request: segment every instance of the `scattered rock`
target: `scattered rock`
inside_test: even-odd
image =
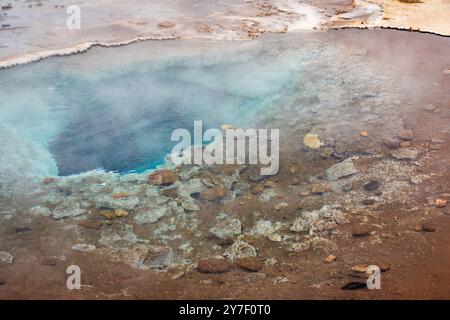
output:
[[[129,247],[134,244],[138,242],[138,237],[134,234],[133,230],[133,226],[129,224],[115,224],[113,226],[103,230],[100,238],[99,243],[105,246],[110,247]]]
[[[347,177],[356,173],[358,172],[354,166],[353,161],[352,159],[347,159],[340,163],[336,164],[328,169],[327,168],[326,175],[327,179],[329,180],[336,181],[342,178]]]
[[[53,258],[46,258],[41,260],[40,264],[46,266],[56,266],[57,264],[57,259]]]
[[[224,273],[229,271],[232,267],[232,265],[230,261],[226,259],[221,259],[212,258],[208,259],[203,259],[198,262],[197,271],[201,273],[211,274],[218,273]]]
[[[357,290],[366,289],[367,287],[367,283],[365,282],[359,282],[353,281],[348,283],[346,283],[343,287],[342,285],[341,290]]]
[[[174,21],[166,20],[168,21],[164,21],[160,22],[157,24],[158,28],[168,29],[169,28],[173,28],[177,25],[176,24]]]
[[[368,191],[373,191],[378,189],[380,185],[380,183],[378,181],[374,180],[370,180],[364,184],[364,189]]]
[[[135,196],[131,196],[126,198],[114,198],[111,196],[99,196],[96,200],[96,206],[98,209],[109,210],[121,209],[129,211],[139,205],[139,198]]]
[[[328,255],[324,260],[324,262],[328,263],[332,263],[333,262],[337,260],[335,259],[337,259],[335,255]]]
[[[368,131],[360,131],[360,136],[364,137],[368,137],[369,135]]]
[[[255,194],[261,194],[265,189],[264,185],[261,184],[257,184],[252,187],[252,193]]]
[[[370,230],[368,226],[367,225],[359,224],[352,227],[352,235],[355,237],[364,237],[369,235],[370,234]]]
[[[239,240],[235,242],[225,251],[224,256],[230,259],[237,259],[251,257],[255,257],[257,256],[257,252],[255,248],[251,245],[244,241],[240,240]]]
[[[368,206],[373,205],[377,202],[373,199],[363,199],[362,202],[363,204]]]
[[[212,188],[210,189],[205,190],[201,192],[200,193],[200,199],[210,201],[217,201],[223,198],[226,194],[226,189],[222,188]]]
[[[20,233],[31,232],[32,230],[32,228],[28,227],[16,227],[15,229],[15,233]]]
[[[289,279],[286,277],[280,276],[278,276],[274,278],[272,282],[273,284],[274,285],[281,284],[289,282]]]
[[[104,210],[100,211],[100,215],[101,215],[105,217],[110,220],[118,218],[126,217],[128,216],[128,212],[122,209],[117,209],[113,210]]]
[[[329,185],[321,184],[316,184],[312,186],[311,190],[311,194],[321,195],[325,193],[329,193],[334,191],[333,190]]]
[[[96,246],[89,244],[75,244],[72,246],[72,250],[82,252],[88,253],[96,250]]]
[[[164,247],[150,246],[146,257],[144,261],[144,265],[152,269],[164,270],[172,265],[173,258],[174,256],[172,247]]]
[[[353,266],[351,269],[351,271],[359,273],[367,273],[368,267],[369,266],[365,264],[361,264],[359,265]]]
[[[425,105],[424,110],[430,112],[436,110],[436,106],[432,105],[434,104],[430,104],[426,106]]]
[[[14,259],[13,255],[8,252],[4,251],[0,251],[0,263],[3,264],[12,264]]]
[[[448,200],[443,199],[439,199],[439,198],[435,200],[435,204],[437,208],[443,208],[447,206],[448,202]]]
[[[411,146],[411,142],[409,141],[404,141],[400,142],[400,147],[403,148],[409,148]]]
[[[322,147],[324,145],[320,140],[318,136],[319,135],[309,133],[307,134],[306,134],[303,141],[304,145],[311,149],[318,149]]]
[[[282,203],[279,203],[275,205],[274,204],[274,209],[278,211],[280,211],[285,208],[288,207],[288,203],[284,202],[280,202]]]
[[[418,155],[418,151],[415,149],[395,149],[397,150],[392,150],[390,153],[393,157],[399,160],[414,160],[416,159]]]
[[[248,258],[239,259],[236,261],[236,265],[241,268],[252,272],[256,272],[260,271],[263,267],[264,265],[262,261],[256,258],[252,257],[248,257]]]
[[[128,193],[120,192],[118,193],[116,193],[112,194],[112,197],[116,199],[128,198],[130,195]]]
[[[398,136],[399,136],[399,138],[405,141],[412,141],[414,138],[414,133],[410,130],[404,130],[400,132]]]
[[[395,149],[399,148],[400,142],[396,139],[387,138],[383,140],[383,142],[388,148]]]
[[[430,222],[427,222],[422,224],[422,230],[426,232],[433,232],[437,230],[437,226],[434,224]]]
[[[42,206],[36,206],[30,209],[30,213],[35,216],[49,216],[51,215],[51,211],[49,208]]]
[[[89,220],[86,220],[79,222],[78,225],[85,228],[89,229],[93,229],[97,230],[101,229],[101,228],[103,224],[101,221]]]
[[[334,152],[334,149],[329,147],[326,148],[325,148],[320,152],[320,156],[324,159],[329,159],[333,156]]]
[[[298,252],[303,252],[310,249],[310,243],[305,241],[306,242],[297,242],[293,243],[289,246],[288,251],[293,252],[300,253]]]
[[[52,218],[55,219],[61,219],[75,217],[82,215],[86,213],[86,210],[80,208],[80,204],[76,202],[69,202],[58,205],[52,212]]]
[[[345,184],[342,186],[342,191],[347,192],[351,191],[353,188],[353,184],[354,183],[350,182]]]
[[[164,169],[151,173],[149,176],[149,182],[150,184],[160,186],[160,185],[164,186],[168,186],[174,183],[178,180],[178,174],[177,172],[173,170]]]
[[[221,239],[225,239],[232,238],[237,235],[241,234],[242,228],[241,223],[238,219],[232,218],[225,218],[219,222],[212,228],[208,231],[217,238]]]

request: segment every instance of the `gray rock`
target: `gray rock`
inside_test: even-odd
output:
[[[357,173],[357,169],[354,167],[353,160],[351,159],[347,159],[340,163],[336,164],[329,168],[326,172],[326,176],[328,180],[335,181],[345,177],[347,177],[356,173]]]
[[[237,235],[241,234],[242,229],[241,222],[237,219],[229,218],[225,218],[219,222],[212,228],[209,231],[212,235],[220,239],[226,239],[231,238]]]
[[[80,216],[86,213],[86,210],[80,207],[80,203],[72,201],[68,201],[61,204],[56,207],[52,212],[52,218],[55,219],[61,219]]]
[[[8,252],[4,251],[0,251],[0,263],[3,264],[12,264],[14,259],[13,255]]]
[[[150,223],[154,223],[156,222],[167,214],[169,210],[166,206],[162,206],[160,207],[145,209],[134,216],[134,220],[137,224],[142,225]]]
[[[89,244],[75,244],[72,246],[72,250],[82,252],[91,252],[96,250],[96,246]]]
[[[156,269],[163,270],[171,266],[172,264],[174,254],[173,253],[173,249],[169,247],[161,247],[151,246],[148,251],[147,256],[143,263],[146,266],[151,269]]]
[[[400,149],[392,150],[390,153],[393,157],[399,160],[414,160],[417,158],[418,154],[418,153],[417,149],[402,149],[404,148]]]
[[[36,206],[30,209],[30,213],[35,216],[49,216],[51,215],[51,211],[49,208],[42,206]]]
[[[237,259],[249,257],[255,257],[257,256],[257,252],[255,248],[251,245],[244,241],[240,240],[239,240],[235,242],[229,247],[228,247],[224,254],[224,256],[230,259]]]
[[[134,208],[139,205],[139,198],[135,196],[131,196],[126,198],[114,198],[111,196],[100,196],[95,200],[96,202],[96,207],[98,208],[119,209],[123,209],[128,211],[133,209]]]
[[[133,226],[129,224],[117,224],[102,231],[101,236],[99,243],[105,246],[110,247],[127,247],[137,243],[138,239],[137,235],[133,231]]]

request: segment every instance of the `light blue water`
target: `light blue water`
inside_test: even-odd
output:
[[[263,50],[252,53],[251,57],[237,57],[232,53],[222,53],[220,59],[204,62],[201,57],[148,59],[133,63],[133,55],[116,49],[102,49],[88,57],[97,61],[94,68],[81,63],[83,56],[50,59],[23,67],[0,71],[0,126],[4,137],[14,135],[14,140],[2,142],[16,145],[7,149],[13,153],[21,152],[14,159],[21,162],[24,157],[40,157],[26,166],[39,166],[40,173],[49,174],[69,175],[100,168],[117,172],[143,171],[162,163],[175,143],[170,141],[172,131],[177,128],[192,129],[194,120],[203,120],[203,128],[220,128],[221,124],[248,125],[255,115],[279,103],[296,88],[296,69],[286,56],[269,54]],[[118,51],[120,62],[102,64],[102,52],[108,50],[108,59],[114,59],[113,50]],[[30,151],[31,145],[36,151]]]

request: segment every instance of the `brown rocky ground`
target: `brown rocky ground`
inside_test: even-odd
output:
[[[139,213],[132,208],[128,216],[107,219],[102,205],[90,204],[84,220],[46,204],[51,210],[51,216],[36,217],[26,212],[4,219],[0,225],[0,247],[14,256],[14,262],[0,264],[0,297],[4,299],[30,298],[71,299],[366,299],[448,299],[450,295],[449,248],[449,206],[437,207],[436,199],[450,200],[449,160],[450,78],[444,71],[449,67],[448,40],[430,35],[412,34],[406,38],[402,33],[369,31],[341,31],[348,44],[365,49],[364,58],[377,64],[391,67],[391,71],[402,76],[391,78],[386,85],[394,91],[403,90],[401,100],[391,105],[389,100],[378,102],[356,101],[343,106],[350,125],[339,125],[330,110],[328,120],[312,123],[309,118],[298,119],[281,142],[281,169],[279,174],[260,182],[254,167],[242,168],[236,181],[227,186],[226,179],[237,168],[224,166],[202,168],[193,176],[208,184],[209,193],[191,194],[200,209],[188,214],[188,225],[179,225],[169,214],[157,223],[138,224],[136,218]],[[182,238],[167,239],[178,255],[183,251],[195,262],[184,264],[174,260],[171,269],[163,262],[168,252],[158,247],[155,252],[145,251],[145,260],[140,260],[140,249],[155,239],[146,240],[152,231],[169,237],[174,234],[164,228],[174,223]],[[352,266],[376,264],[388,270],[382,274],[382,290],[341,290],[342,286],[352,281],[363,281],[360,274],[352,273]],[[256,257],[244,262],[225,263],[223,259],[202,265],[202,270],[221,268],[222,274],[207,274],[196,271],[196,265],[202,258],[214,258],[241,242],[258,250]],[[220,212],[226,212],[241,222],[242,229],[221,239],[210,234]],[[80,265],[82,272],[82,290],[71,291],[66,288],[66,267],[73,264]],[[327,169],[349,158],[357,172],[334,182]],[[78,184],[60,186],[57,181],[42,181],[41,188],[63,194],[78,190]],[[303,137],[312,130],[326,145],[318,150],[311,150],[302,144]],[[252,231],[259,220],[269,220],[280,229],[258,236]],[[159,194],[176,202],[185,201],[177,188],[157,186]],[[307,216],[322,208],[325,213],[302,230],[293,227],[298,218],[304,224]],[[293,113],[281,112],[274,119],[265,119],[270,126],[279,127]],[[75,243],[94,243],[98,247],[92,252],[82,252],[71,249]],[[140,187],[139,198],[149,197],[149,185],[146,181],[127,181]],[[176,181],[170,173],[165,179],[153,178],[154,183],[183,184],[190,180]],[[117,237],[110,231],[130,224],[133,231]],[[162,263],[164,271],[142,269],[141,263]],[[413,149],[410,160],[396,159],[391,155]],[[223,202],[215,201],[232,194],[238,198]],[[363,185],[369,181],[378,181],[371,188]],[[191,241],[192,253],[182,244]],[[218,229],[229,232],[230,223]],[[226,185],[224,195],[216,186]],[[237,265],[248,268],[259,270],[253,273]],[[179,174],[189,172],[189,168],[182,168]],[[56,218],[60,214],[67,214],[66,219]],[[129,198],[116,193],[114,198]],[[106,190],[101,193],[107,196],[112,190]],[[354,237],[357,228],[362,236]],[[116,240],[126,242],[118,247]],[[135,241],[134,235],[145,241]],[[261,193],[269,200],[263,202]],[[191,229],[189,223],[198,223]]]

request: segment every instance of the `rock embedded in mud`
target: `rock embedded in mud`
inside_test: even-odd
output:
[[[166,20],[167,21],[162,21],[157,24],[157,27],[162,29],[166,29],[173,28],[177,25],[176,24],[174,21]]]
[[[242,226],[240,221],[237,219],[228,217],[224,219],[217,223],[214,227],[209,230],[210,233],[217,238],[221,239],[225,239],[232,238],[242,233]]]
[[[126,217],[128,216],[128,212],[122,209],[117,209],[113,210],[101,210],[99,214],[105,217],[110,220],[118,218]]]
[[[353,160],[351,159],[346,159],[344,161],[334,165],[328,169],[326,171],[326,175],[327,179],[332,181],[336,181],[342,178],[350,176],[358,172],[356,168],[354,167]]]
[[[435,204],[437,208],[445,208],[447,206],[448,202],[448,200],[443,199],[439,199],[439,198],[435,200]]]
[[[101,221],[89,220],[85,220],[80,222],[79,221],[78,225],[85,228],[89,229],[100,230],[103,224]]]
[[[198,262],[197,270],[198,272],[207,274],[222,273],[228,272],[232,267],[232,263],[227,259],[210,258],[208,259],[203,259]]]
[[[239,268],[249,271],[253,272],[257,272],[261,270],[264,266],[264,263],[259,259],[253,257],[249,257],[247,258],[237,259],[236,264]]]
[[[51,211],[49,208],[42,206],[36,206],[30,209],[30,213],[35,216],[49,216],[51,215]]]
[[[364,205],[369,206],[373,205],[377,202],[376,201],[375,199],[363,199],[362,202]]]
[[[364,183],[364,189],[368,191],[374,191],[378,189],[380,185],[379,181],[373,180],[367,181],[369,182]]]
[[[332,263],[333,262],[337,260],[335,259],[337,259],[335,255],[328,255],[324,260],[324,262],[328,263]]]
[[[430,222],[426,222],[422,224],[422,230],[426,232],[433,232],[437,230],[437,226],[434,224]]]
[[[323,184],[316,184],[311,187],[311,194],[317,195],[321,195],[325,193],[329,193],[333,192],[333,190],[329,185]]]
[[[97,209],[110,209],[114,210],[117,209],[121,209],[129,211],[139,205],[139,198],[135,196],[133,196],[126,198],[114,198],[111,196],[100,196],[95,200]]]
[[[153,185],[162,186],[168,186],[174,184],[177,180],[178,182],[178,174],[177,172],[173,170],[164,169],[151,173],[149,176],[149,183]]]
[[[414,138],[414,133],[410,130],[403,130],[398,134],[399,138],[405,141],[412,141]]]
[[[392,149],[396,149],[400,147],[400,142],[396,139],[391,138],[387,138],[383,140],[383,142],[387,147]]]
[[[399,160],[414,160],[417,158],[418,154],[418,153],[417,149],[413,149],[400,149],[392,150],[390,153],[393,157]]]
[[[72,246],[72,250],[76,251],[83,252],[87,253],[92,252],[96,250],[96,246],[89,244],[75,244]]]
[[[160,218],[164,217],[168,212],[167,208],[163,206],[155,208],[151,208],[144,210],[143,210],[136,214],[133,219],[134,219],[135,223],[142,225],[149,224],[157,222]]]
[[[310,249],[310,243],[308,242],[294,242],[296,243],[292,243],[288,248],[288,251],[291,252],[295,252],[297,253],[305,251]]]
[[[148,251],[147,256],[144,261],[143,264],[151,269],[164,270],[172,265],[174,255],[172,247],[164,247],[150,246]]]
[[[251,257],[256,257],[257,253],[256,248],[244,241],[240,240],[239,240],[235,242],[225,251],[224,256],[228,258],[233,260],[235,259]]]
[[[370,234],[370,230],[368,226],[366,225],[361,224],[353,226],[352,231],[352,236],[355,237],[364,237],[369,235]]]
[[[103,230],[100,238],[99,243],[105,246],[114,248],[115,247],[121,248],[122,247],[128,247],[136,243],[137,243],[138,239],[137,235],[133,231],[133,226],[129,224],[120,224],[120,223],[112,226]]]
[[[61,219],[75,217],[82,215],[86,213],[86,210],[80,208],[80,204],[77,202],[68,201],[70,202],[65,202],[57,206],[52,212],[52,218],[55,219]]]
[[[0,251],[0,263],[3,264],[12,264],[14,259],[13,255],[11,253],[4,251]]]
[[[213,188],[205,190],[199,193],[201,194],[199,195],[200,199],[210,201],[217,201],[223,198],[226,194],[226,189],[224,188]]]
[[[322,147],[324,145],[320,140],[317,134],[313,134],[309,133],[307,134],[306,134],[303,141],[304,145],[311,149],[318,149]]]
[[[329,147],[325,148],[320,152],[320,157],[322,157],[324,159],[329,159],[333,156],[334,152],[334,149]]]

